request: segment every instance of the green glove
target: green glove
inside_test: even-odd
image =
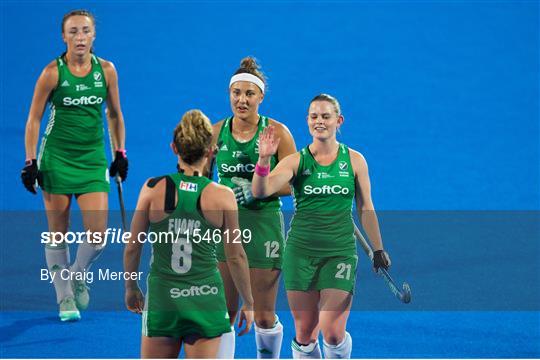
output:
[[[237,203],[243,205],[247,205],[253,202],[255,199],[252,192],[252,185],[250,181],[246,179],[239,177],[234,177],[230,180],[237,186],[232,189],[235,194]]]

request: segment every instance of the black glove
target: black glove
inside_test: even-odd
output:
[[[373,267],[376,272],[378,272],[379,268],[383,268],[386,270],[390,269],[389,268],[391,263],[388,254],[383,250],[378,250],[373,253]]]
[[[36,158],[31,160],[27,160],[25,166],[21,172],[21,179],[26,189],[33,194],[37,194],[36,190],[38,186],[41,186],[42,182],[42,173],[38,169],[37,162]]]
[[[111,164],[109,170],[110,176],[114,177],[118,174],[123,182],[126,180],[128,171],[128,160],[126,155],[125,150],[121,151],[116,151],[114,160]]]

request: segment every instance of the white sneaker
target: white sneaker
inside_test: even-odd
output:
[[[61,321],[78,321],[81,317],[79,311],[72,296],[68,296],[61,301],[59,305],[59,316]]]

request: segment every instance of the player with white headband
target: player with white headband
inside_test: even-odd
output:
[[[277,153],[270,159],[273,168],[280,160],[296,151],[294,140],[287,127],[277,121],[259,114],[259,106],[263,101],[266,90],[265,77],[255,59],[249,56],[241,60],[240,66],[232,77],[229,84],[229,95],[232,115],[215,124],[213,129],[214,141],[218,148],[216,163],[218,170],[219,182],[233,189],[239,206],[239,215],[240,227],[251,231],[252,239],[249,244],[243,244],[248,257],[255,313],[255,332],[258,358],[279,358],[283,333],[283,327],[275,313],[275,305],[281,268],[284,243],[283,220],[279,196],[291,194],[288,186],[264,199],[254,199],[251,190],[251,182],[258,157],[258,143],[259,133],[270,124],[276,128],[276,134],[281,140]],[[235,319],[239,305],[237,292],[226,264],[222,243],[217,249],[220,270],[224,281],[228,309],[232,325]],[[222,336],[218,358],[234,358],[235,336],[233,327],[231,332]]]
[[[250,82],[254,84],[259,87],[264,96],[265,90],[265,85],[263,81],[259,78],[256,76],[249,73],[240,73],[232,76],[230,81],[229,88],[235,83],[240,81],[249,82]]]

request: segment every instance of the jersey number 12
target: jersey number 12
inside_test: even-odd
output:
[[[279,250],[279,242],[275,241],[268,241],[264,243],[264,245],[266,248],[266,257],[269,258],[278,258],[279,256],[278,252]]]

